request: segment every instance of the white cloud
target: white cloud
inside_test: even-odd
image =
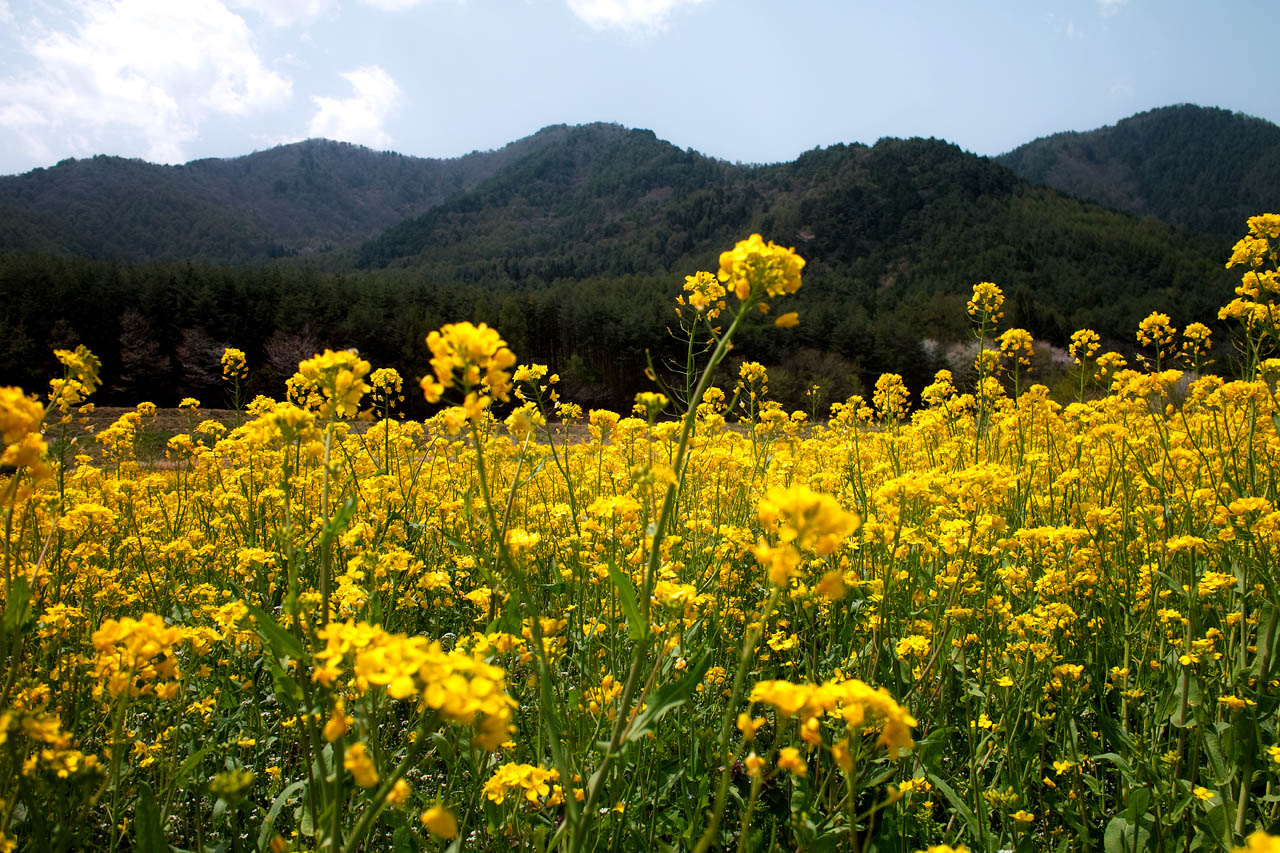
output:
[[[386,148],[392,139],[382,125],[400,100],[400,89],[388,73],[376,65],[362,67],[339,75],[351,84],[353,95],[347,98],[312,97],[317,110],[309,125],[309,135],[357,143],[376,148]]]
[[[182,161],[184,144],[195,138],[203,121],[220,116],[245,116],[282,103],[291,97],[291,82],[265,66],[255,49],[246,23],[217,0],[94,0],[83,7],[83,17],[72,30],[45,32],[23,45],[34,65],[32,70],[0,79],[0,125],[16,136],[32,157],[96,154],[105,149],[162,162]]]
[[[258,14],[275,27],[285,27],[317,18],[330,12],[336,8],[336,0],[230,0],[230,4],[233,8],[248,9]]]
[[[423,4],[425,2],[430,2],[430,0],[362,0],[367,5],[385,11],[397,12],[407,10]]]
[[[8,4],[7,0],[0,0],[0,23],[8,23],[13,20],[13,16]]]
[[[1104,17],[1109,17],[1116,14],[1127,4],[1128,0],[1097,0],[1100,14]]]
[[[704,0],[566,0],[572,13],[594,29],[612,28],[655,32],[664,28],[671,12],[679,6],[696,5]]]

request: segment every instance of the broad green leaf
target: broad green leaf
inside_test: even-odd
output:
[[[1151,790],[1147,787],[1141,787],[1131,790],[1127,799],[1126,815],[1129,822],[1136,825],[1147,812],[1151,798]]]
[[[1130,846],[1130,842],[1132,826],[1125,818],[1117,816],[1111,819],[1104,832],[1103,844],[1105,853],[1128,853]]]
[[[266,850],[271,838],[275,823],[282,809],[293,796],[303,790],[306,785],[306,781],[297,781],[285,787],[272,801],[257,838],[257,849]],[[310,813],[304,806],[303,813]]]
[[[3,632],[7,635],[11,635],[20,631],[28,621],[30,613],[29,606],[31,591],[25,576],[19,575],[13,582],[7,598],[2,621]]]
[[[412,834],[406,826],[400,826],[393,832],[392,839],[392,853],[413,853],[416,846],[413,842]]]
[[[303,660],[307,654],[300,640],[292,634],[284,629],[267,613],[259,607],[245,601],[245,606],[257,623],[260,635],[264,638],[278,657],[290,657],[296,660]]]
[[[934,787],[941,791],[951,805],[965,822],[972,837],[976,839],[984,839],[985,836],[972,810],[964,800],[939,776],[932,772],[927,772],[927,776]]]
[[[1092,761],[1108,761],[1126,773],[1132,775],[1133,769],[1127,760],[1121,756],[1113,752],[1099,754],[1092,756]]]
[[[153,791],[149,784],[144,782],[140,786],[135,819],[135,842],[137,853],[169,853],[169,845],[163,833],[160,811],[156,803]]]
[[[1204,726],[1201,733],[1203,745],[1208,756],[1216,778],[1216,782],[1220,784],[1226,781],[1230,777],[1227,765],[1222,755],[1219,735],[1213,726]]]
[[[429,736],[435,748],[439,755],[447,762],[452,762],[454,757],[454,749],[452,741],[439,732],[434,732]]]
[[[626,742],[634,741],[645,735],[671,710],[683,704],[689,700],[709,669],[712,658],[712,650],[707,650],[679,681],[666,684],[659,688],[653,696],[646,700],[646,707],[636,718],[626,736]]]
[[[332,517],[325,523],[319,543],[319,548],[322,553],[332,542],[344,532],[350,524],[357,507],[356,495],[351,495],[342,505]]]
[[[626,618],[629,637],[636,642],[643,637],[644,629],[641,620],[635,589],[630,579],[619,569],[614,561],[610,560],[608,564],[608,571],[610,580],[617,591],[619,600]]]

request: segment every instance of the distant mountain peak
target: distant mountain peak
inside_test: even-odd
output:
[[[1024,179],[1140,216],[1152,216],[1193,231],[1225,239],[1242,232],[1246,216],[1274,206],[1280,198],[1280,127],[1265,120],[1221,108],[1182,104],[1145,111],[1096,130],[1063,132],[1035,140],[994,159]]]
[[[528,235],[563,228],[562,241],[592,234],[619,252],[640,252],[632,232],[658,212],[672,221],[658,230],[684,236],[658,238],[647,250],[664,264],[688,256],[703,236],[727,234],[730,211],[747,228],[785,222],[782,232],[809,233],[789,198],[802,185],[809,196],[853,191],[847,204],[859,204],[868,173],[892,174],[881,193],[899,193],[925,172],[974,192],[1007,192],[1014,176],[1138,216],[1150,216],[1223,242],[1239,232],[1247,215],[1275,207],[1280,195],[1280,129],[1270,122],[1217,108],[1183,104],[1146,111],[1093,131],[1062,133],[1040,139],[991,160],[974,157],[947,140],[885,137],[871,146],[841,143],[805,152],[790,164],[740,165],[679,148],[650,131],[607,122],[550,125],[500,148],[447,159],[420,158],[322,138],[298,140],[238,157],[198,159],[179,166],[158,166],[134,159],[100,155],[0,179],[0,251],[36,251],[125,260],[189,259],[225,263],[250,263],[282,256],[336,250],[346,254],[330,264],[407,264],[437,246],[447,222],[456,243],[483,218],[485,209],[507,209],[523,229],[493,234],[506,252],[532,251]],[[929,199],[949,192],[949,187],[933,186],[915,190]],[[776,196],[787,215],[762,213]],[[566,276],[583,265],[551,266]]]

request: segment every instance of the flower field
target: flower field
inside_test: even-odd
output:
[[[65,370],[44,398],[0,387],[4,602],[0,642],[0,849],[32,850],[924,850],[1272,850],[1280,823],[1280,408],[1276,348],[1280,215],[1255,216],[1231,259],[1243,281],[1221,317],[1234,332],[1239,365],[1209,364],[1210,329],[1152,313],[1136,332],[1137,356],[1099,352],[1097,334],[1076,332],[1077,400],[1056,401],[1027,374],[1035,342],[1023,330],[1002,328],[1002,291],[978,283],[969,306],[978,349],[972,381],[943,372],[913,401],[899,376],[882,376],[870,398],[840,402],[821,423],[771,404],[763,366],[725,367],[734,334],[745,323],[797,324],[785,297],[801,286],[802,259],[755,236],[723,254],[719,273],[689,275],[675,307],[689,357],[630,412],[585,411],[560,396],[546,367],[520,364],[495,329],[458,322],[432,334],[422,393],[445,407],[424,423],[397,417],[405,380],[348,352],[326,352],[302,363],[281,402],[258,397],[230,429],[185,402],[191,428],[168,439],[163,461],[140,461],[136,449],[155,409],[146,403],[91,435],[79,424],[99,376],[89,350],[59,351]],[[227,350],[223,374],[237,392],[245,354]]]

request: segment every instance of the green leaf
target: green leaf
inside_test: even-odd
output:
[[[1097,761],[1107,761],[1113,764],[1131,777],[1133,773],[1132,767],[1126,759],[1115,753],[1109,752],[1099,754],[1092,756],[1092,760]]]
[[[1117,746],[1122,747],[1126,752],[1133,751],[1136,747],[1132,738],[1119,727],[1111,716],[1104,714],[1097,718],[1099,727],[1107,742],[1114,747]]]
[[[939,776],[932,772],[926,772],[927,776],[934,787],[941,791],[951,805],[966,823],[971,836],[975,839],[984,839],[985,836],[973,812],[965,801]]]
[[[393,853],[413,853],[416,846],[413,842],[412,835],[407,826],[400,826],[393,832],[392,839],[392,849]]]
[[[1128,839],[1131,835],[1132,826],[1125,818],[1117,816],[1111,819],[1104,832],[1104,853],[1128,853],[1129,847]]]
[[[290,657],[296,660],[303,660],[306,656],[305,650],[300,640],[292,634],[284,629],[267,613],[258,606],[245,602],[246,608],[254,618],[258,626],[259,632],[278,657]]]
[[[617,566],[612,558],[608,564],[609,577],[617,592],[628,626],[628,636],[634,641],[640,640],[645,632],[642,624],[635,590],[631,581]]]
[[[310,837],[314,837],[315,833],[315,823],[312,815],[312,811],[305,799],[299,806],[295,808],[295,819],[298,823],[300,835]]]
[[[1224,802],[1220,802],[1209,809],[1207,816],[1207,822],[1223,849],[1233,849],[1231,833],[1228,824],[1226,809]]]
[[[30,612],[29,605],[31,593],[26,577],[19,575],[13,582],[7,599],[3,616],[2,625],[4,634],[9,635],[19,632],[29,621]]]
[[[171,797],[174,790],[182,787],[191,773],[201,762],[208,751],[210,747],[205,747],[193,753],[186,758],[178,769],[172,782],[169,787],[169,796]]]
[[[135,830],[135,840],[137,853],[169,853],[169,846],[162,829],[160,811],[157,807],[153,791],[148,783],[142,782],[136,807]]]
[[[454,756],[454,749],[452,741],[439,732],[434,732],[429,736],[435,748],[440,756],[447,762],[452,763]]]
[[[282,809],[293,796],[304,789],[306,785],[306,781],[297,781],[285,787],[272,801],[258,835],[256,847],[260,850],[266,850],[276,821]],[[309,816],[309,810],[304,808],[303,812]]]
[[[1147,812],[1151,798],[1151,790],[1147,787],[1141,787],[1131,790],[1127,799],[1126,815],[1129,822],[1136,825]]]
[[[659,688],[651,698],[646,701],[646,707],[636,718],[626,736],[626,742],[634,741],[645,735],[671,710],[687,702],[703,679],[711,664],[712,652],[708,649],[679,681],[668,683]]]
[[[1217,732],[1213,726],[1204,726],[1201,731],[1202,741],[1216,777],[1215,781],[1219,784],[1225,783],[1230,777],[1227,764],[1222,755],[1220,740]]]
[[[268,666],[271,671],[275,696],[289,711],[297,713],[305,697],[301,687],[293,677],[288,674],[278,661],[268,660]]]
[[[319,543],[319,549],[323,553],[330,544],[347,529],[355,513],[357,506],[356,495],[351,495],[342,505],[332,517],[325,523]]]

